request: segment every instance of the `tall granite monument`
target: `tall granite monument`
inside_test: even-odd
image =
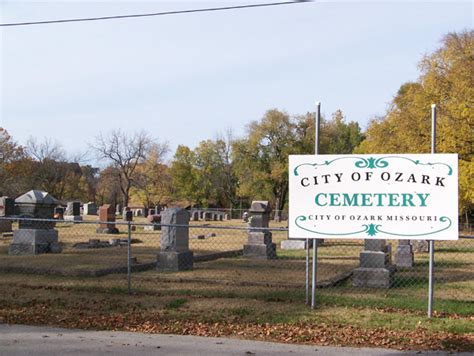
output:
[[[189,249],[189,224],[190,216],[187,210],[179,208],[171,208],[164,210],[161,214],[161,223],[163,223],[160,241],[160,250],[157,257],[157,269],[160,271],[174,271],[189,270],[193,269],[193,253]],[[173,225],[186,225],[184,226],[171,226]]]
[[[55,225],[55,221],[40,221],[19,219],[19,229],[14,231],[13,240],[9,249],[9,254],[14,255],[31,255],[50,252],[55,253],[61,252],[61,248],[58,242],[58,231],[54,229]],[[58,201],[47,192],[36,190],[32,190],[15,199],[15,213],[19,218],[42,219],[53,219],[54,208],[58,205]]]
[[[413,267],[414,263],[414,255],[412,246],[410,240],[399,240],[397,248],[394,257],[394,264],[398,267],[406,267],[408,268]]]
[[[116,217],[116,212],[114,206],[109,204],[103,204],[99,209],[99,226],[96,230],[97,233],[114,234],[118,234],[119,232],[115,225]]]
[[[247,257],[263,259],[272,259],[276,258],[276,245],[272,241],[272,232],[260,229],[269,227],[270,214],[271,210],[268,201],[253,201],[249,210],[249,221],[248,223],[250,228],[248,234],[248,239],[247,244],[244,244],[243,255]]]

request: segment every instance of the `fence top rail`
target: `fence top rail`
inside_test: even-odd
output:
[[[138,226],[153,226],[170,227],[197,228],[201,228],[222,230],[263,231],[288,232],[288,227],[267,227],[269,228],[261,227],[237,226],[228,225],[222,226],[218,226],[207,224],[174,224],[152,223],[145,223],[121,221],[102,221],[98,220],[94,221],[82,220],[76,220],[76,221],[60,219],[49,219],[33,218],[14,216],[10,216],[6,217],[0,217],[0,221],[4,220],[44,222],[49,222],[71,224],[87,224],[91,225],[104,224],[113,224],[123,226],[131,225]],[[459,239],[474,239],[474,235],[470,233],[464,233],[460,230]]]
[[[276,228],[255,227],[235,226],[215,226],[208,224],[198,224],[194,225],[182,224],[174,224],[152,223],[136,223],[132,221],[98,221],[100,220],[92,221],[79,220],[73,221],[71,220],[55,219],[27,218],[23,217],[12,216],[8,217],[0,217],[0,220],[30,221],[39,222],[49,222],[71,224],[87,224],[92,225],[103,224],[129,226],[127,225],[142,226],[151,226],[172,227],[195,228],[218,229],[224,230],[265,231],[280,231],[287,232],[288,228],[284,227]]]

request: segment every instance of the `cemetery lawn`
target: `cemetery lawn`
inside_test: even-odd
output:
[[[284,289],[272,291],[265,288],[217,286],[198,283],[159,283],[160,288],[153,292],[138,289],[134,295],[128,295],[126,289],[117,287],[111,288],[108,277],[100,284],[79,283],[80,279],[59,277],[40,278],[37,284],[10,273],[2,278],[0,286],[3,292],[0,297],[0,322],[15,324],[44,325],[86,329],[135,331],[139,332],[231,337],[280,342],[323,345],[368,346],[418,350],[474,351],[474,304],[452,301],[436,304],[437,308],[455,309],[459,312],[436,312],[431,321],[426,318],[425,306],[414,303],[410,308],[396,308],[399,297],[386,299],[372,295],[367,298],[342,297],[336,292],[318,290],[317,309],[312,311],[304,305],[304,292]]]
[[[455,244],[437,243],[434,318],[426,319],[427,269],[427,254],[416,254],[414,269],[397,271],[394,287],[388,290],[355,289],[348,278],[352,269],[358,266],[358,255],[363,246],[361,241],[329,241],[318,250],[318,285],[329,287],[317,289],[317,308],[313,312],[305,304],[305,251],[277,250],[278,260],[250,260],[238,255],[195,263],[194,270],[171,273],[157,272],[153,267],[159,247],[160,231],[144,231],[140,225],[133,234],[132,255],[144,270],[132,274],[133,295],[129,295],[127,289],[126,265],[127,247],[117,247],[80,250],[73,248],[74,244],[92,239],[127,238],[125,226],[118,226],[122,233],[116,236],[95,234],[95,224],[57,224],[64,253],[33,256],[8,256],[7,251],[11,237],[0,238],[0,289],[0,322],[37,325],[47,325],[75,328],[219,336],[283,342],[323,345],[370,346],[417,350],[474,351],[474,288],[472,248],[461,240]],[[212,253],[241,250],[246,238],[246,231],[212,229],[200,225],[189,230],[191,236],[205,235],[204,239],[190,239],[190,246],[196,256],[207,256]],[[277,243],[286,238],[286,232],[273,232],[273,241]],[[229,222],[212,222],[213,226],[222,227]]]

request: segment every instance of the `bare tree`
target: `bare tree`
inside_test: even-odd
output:
[[[47,160],[60,162],[62,161],[66,161],[65,152],[59,142],[55,141],[54,142],[49,138],[45,138],[42,142],[37,141],[34,137],[30,137],[27,142],[26,150],[28,155],[35,160],[42,163]]]
[[[134,133],[130,135],[119,130],[115,130],[104,136],[101,134],[96,138],[94,143],[90,144],[91,148],[95,151],[99,160],[108,161],[115,168],[116,176],[120,186],[124,206],[127,206],[129,202],[130,188],[135,185],[135,175],[137,166],[146,159],[149,152],[153,145],[153,141],[148,134],[143,131]]]

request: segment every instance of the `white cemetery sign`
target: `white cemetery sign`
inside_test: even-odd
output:
[[[374,154],[372,155],[289,155],[289,238],[388,239],[436,240],[458,240],[458,154]]]

